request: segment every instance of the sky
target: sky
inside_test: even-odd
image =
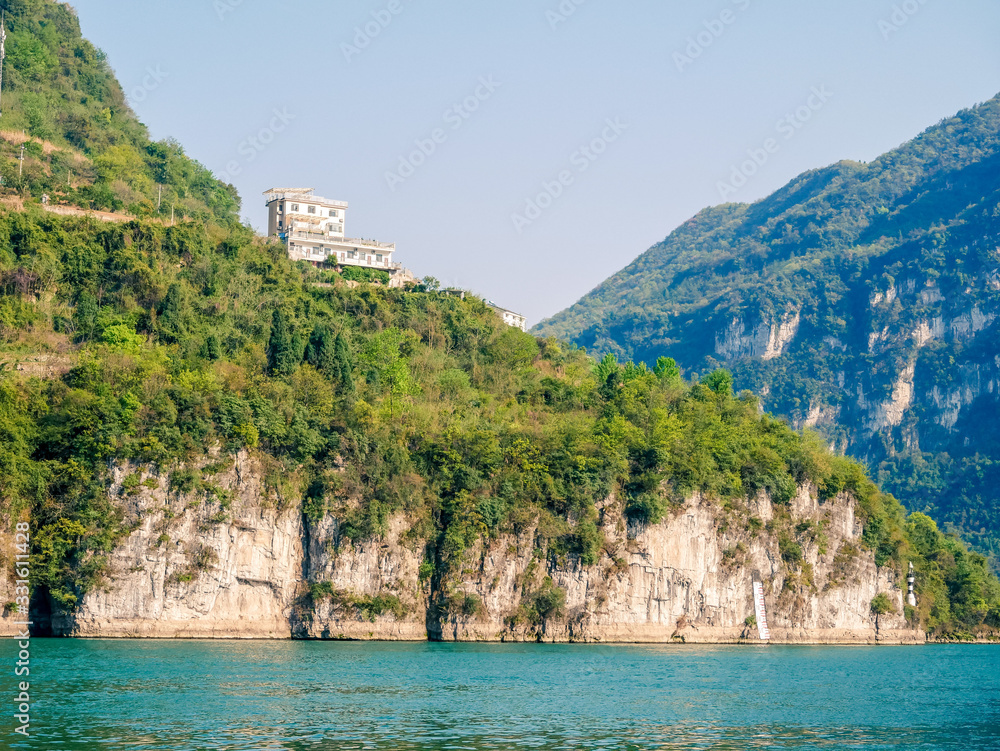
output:
[[[156,139],[175,138],[191,156],[240,189],[244,220],[265,230],[264,190],[274,187],[314,187],[318,195],[348,202],[347,235],[397,243],[396,259],[419,276],[430,275],[526,315],[531,325],[567,307],[708,205],[761,199],[804,171],[847,159],[870,161],[942,119],[1000,94],[1000,4],[993,0],[769,0],[512,0],[490,3],[472,0],[170,0],[73,0],[86,37],[107,53],[133,107]]]

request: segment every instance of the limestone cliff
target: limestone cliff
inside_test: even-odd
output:
[[[733,372],[736,387],[762,395],[765,409],[799,426],[817,427],[835,447],[868,464],[881,488],[895,495],[909,510],[927,513],[943,528],[956,530],[979,551],[1000,558],[1000,437],[992,427],[1000,417],[1000,244],[1000,100],[1000,96],[937,123],[911,141],[868,163],[845,161],[804,173],[754,204],[725,204],[700,212],[566,310],[539,324],[534,333],[570,340],[590,351],[653,364],[662,356],[672,357],[691,374],[726,367]]]
[[[590,566],[549,551],[535,528],[484,542],[466,552],[461,571],[449,576],[420,579],[427,541],[414,538],[404,517],[393,518],[386,538],[356,544],[342,536],[338,519],[328,516],[313,524],[298,503],[284,503],[264,486],[262,468],[243,451],[227,470],[213,464],[212,493],[171,491],[165,479],[133,466],[116,467],[111,492],[123,509],[133,531],[114,553],[104,585],[86,595],[76,613],[51,618],[53,634],[101,637],[202,638],[330,638],[402,640],[537,640],[607,642],[727,642],[758,638],[745,622],[753,613],[751,586],[755,576],[764,582],[773,641],[798,643],[919,642],[924,637],[905,623],[897,572],[876,568],[871,554],[860,546],[861,525],[855,518],[854,501],[844,495],[823,504],[805,487],[788,507],[773,506],[764,496],[749,504],[724,506],[695,496],[660,524],[643,527],[626,523],[621,504],[612,497],[602,505],[601,522],[607,541],[599,562]],[[538,591],[546,586],[564,593],[564,603],[541,613],[531,606]],[[879,591],[888,594],[895,610],[875,624],[869,605]],[[125,488],[125,478],[139,471],[143,483]]]

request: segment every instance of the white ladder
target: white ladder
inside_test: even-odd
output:
[[[756,621],[760,640],[770,640],[770,632],[767,624],[764,594],[764,590],[762,582],[754,581],[753,586]]]

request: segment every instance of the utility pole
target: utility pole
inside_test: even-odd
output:
[[[174,222],[174,208],[176,208],[172,206],[171,217],[171,226],[173,226]]]
[[[5,27],[5,10],[0,15],[0,116],[2,116],[2,92],[3,64],[6,56],[5,49],[6,32]]]
[[[158,194],[157,213],[159,213],[161,207],[162,197],[162,185],[158,185]]]
[[[25,146],[23,142],[21,145],[19,161],[20,162],[19,169],[19,178],[23,177],[23,169]]]

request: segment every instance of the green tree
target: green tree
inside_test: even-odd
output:
[[[891,602],[885,593],[879,593],[872,599],[870,606],[871,611],[875,618],[876,631],[879,631],[879,621],[880,617],[893,612],[893,607]]]
[[[83,291],[79,296],[74,314],[74,323],[80,338],[85,341],[89,341],[93,337],[97,323],[97,319],[99,311],[99,306],[95,297],[87,291]]]
[[[162,304],[158,323],[160,336],[165,342],[178,342],[184,340],[188,333],[188,322],[189,314],[188,307],[181,285],[173,282],[170,286]]]
[[[660,357],[657,361],[654,370],[654,372],[659,379],[666,381],[672,381],[680,378],[680,370],[676,362],[673,358],[665,357]]]
[[[334,344],[334,365],[333,369],[338,383],[338,389],[341,394],[349,394],[354,392],[355,388],[353,377],[353,363],[349,349],[346,341],[342,334],[338,332]]]
[[[313,330],[306,348],[305,360],[319,371],[328,377],[335,380],[339,378],[339,373],[335,347],[335,339],[329,327],[318,323]]]
[[[410,338],[397,328],[390,328],[376,334],[369,342],[363,353],[363,360],[379,389],[388,397],[391,417],[395,415],[395,405],[399,398],[414,393],[416,389],[411,374],[407,359],[402,353],[403,346],[409,342]]]
[[[728,370],[722,369],[718,369],[703,378],[701,383],[717,394],[727,396],[732,394],[733,390],[733,376]]]
[[[604,386],[612,375],[618,373],[619,369],[619,364],[617,358],[614,354],[608,353],[595,367],[595,376],[599,386]]]
[[[273,312],[270,338],[268,345],[268,368],[271,373],[277,375],[290,375],[301,361],[301,356],[296,356],[295,350],[293,346],[292,335],[286,317],[279,308]]]

